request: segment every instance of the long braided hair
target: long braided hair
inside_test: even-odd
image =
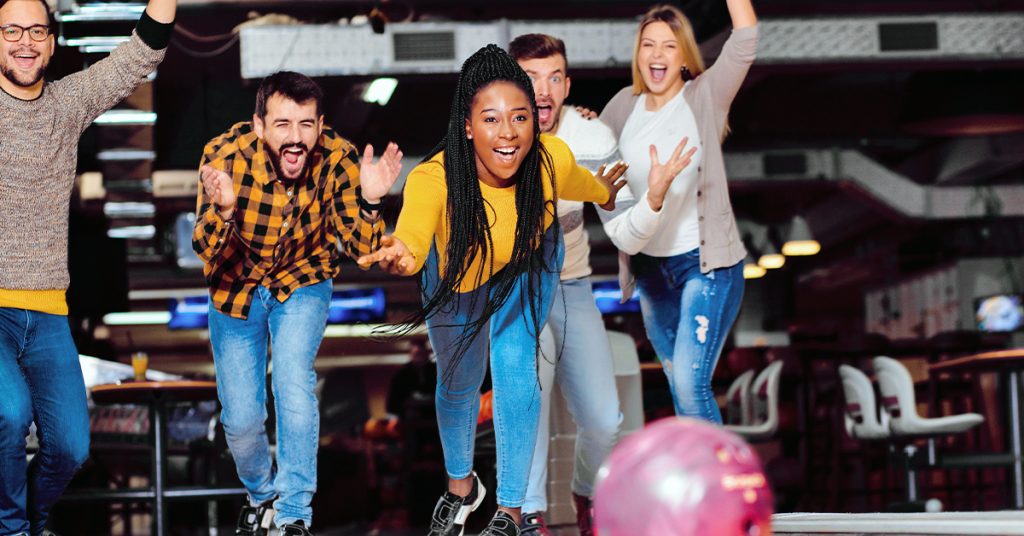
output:
[[[445,254],[446,262],[435,292],[425,298],[424,307],[405,324],[410,328],[437,314],[454,312],[459,300],[458,288],[467,277],[475,277],[477,291],[473,292],[470,307],[475,310],[480,299],[485,300],[481,316],[465,325],[465,334],[450,348],[434,350],[452,352],[452,364],[446,375],[450,377],[463,356],[490,319],[511,297],[521,274],[528,274],[527,284],[522,287],[534,333],[538,336],[545,319],[540,317],[540,292],[543,273],[557,271],[561,267],[551,266],[544,257],[545,210],[552,214],[553,237],[559,236],[557,209],[554,201],[544,199],[544,170],[553,193],[555,188],[551,157],[540,144],[540,127],[532,82],[515,60],[500,47],[491,44],[474,53],[462,66],[452,106],[447,135],[426,158],[424,163],[443,151],[447,191],[447,225],[449,233]],[[494,274],[494,246],[487,214],[488,207],[479,186],[473,142],[467,138],[465,125],[477,93],[498,82],[513,83],[529,98],[534,121],[534,140],[521,163],[516,184],[515,202],[518,215],[511,258],[506,266]],[[478,274],[468,274],[471,262],[477,255],[486,260]],[[484,284],[485,269],[489,278]],[[435,274],[423,274],[424,279]]]

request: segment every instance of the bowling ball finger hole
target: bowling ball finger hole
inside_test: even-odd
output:
[[[744,520],[743,525],[743,534],[750,536],[760,536],[761,531],[759,526],[749,517]]]

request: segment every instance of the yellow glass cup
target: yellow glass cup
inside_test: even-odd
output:
[[[146,352],[134,352],[132,356],[131,360],[135,378],[136,381],[146,381],[146,374],[148,366],[148,356]]]

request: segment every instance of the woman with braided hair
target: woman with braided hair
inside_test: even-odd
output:
[[[407,328],[426,320],[438,365],[436,409],[450,485],[435,507],[430,536],[461,535],[467,515],[481,504],[485,491],[472,469],[475,432],[481,386],[490,360],[494,399],[494,423],[498,449],[498,512],[481,535],[518,536],[539,416],[540,403],[536,367],[538,337],[552,301],[564,250],[556,212],[556,198],[599,203],[610,211],[625,167],[620,164],[595,176],[577,164],[564,141],[541,134],[531,80],[508,53],[492,44],[472,55],[462,66],[446,137],[425,160],[410,173],[404,188],[404,204],[394,234],[383,238],[379,250],[358,260],[363,267],[376,262],[389,273],[409,276],[421,272],[424,308],[406,324]]]

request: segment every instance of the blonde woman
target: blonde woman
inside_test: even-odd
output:
[[[632,256],[629,264],[639,290],[646,330],[661,361],[673,394],[676,413],[722,423],[709,382],[725,339],[735,319],[743,295],[742,261],[747,254],[737,230],[729,195],[721,146],[729,109],[755,57],[758,38],[757,20],[750,0],[727,0],[734,28],[715,64],[706,70],[689,21],[679,9],[665,5],[653,6],[642,19],[636,38],[632,86],[624,88],[607,104],[600,117],[617,135],[622,158],[631,164],[626,174],[629,188],[621,190],[616,201],[617,212],[601,214],[609,235],[620,250]],[[685,137],[696,150],[689,165],[665,188],[649,187],[647,178],[650,167],[657,164],[657,154],[668,155]],[[653,219],[660,220],[653,233],[637,232]],[[631,292],[628,276],[623,291]]]

